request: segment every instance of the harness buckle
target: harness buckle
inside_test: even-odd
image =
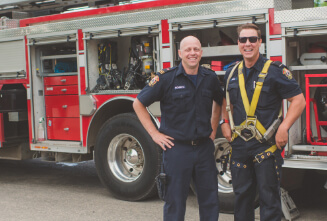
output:
[[[265,158],[263,154],[264,153],[261,153],[257,154],[254,158],[256,162],[260,164]]]
[[[257,119],[257,117],[255,116],[247,116],[246,120],[244,125],[239,126],[235,127],[235,133],[239,135],[244,141],[248,141],[255,137],[257,140],[261,140],[262,139],[262,135],[261,134],[256,127]],[[243,131],[246,129],[248,131]]]

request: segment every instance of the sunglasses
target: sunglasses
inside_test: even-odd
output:
[[[248,38],[249,40],[249,42],[252,43],[256,43],[260,38],[256,36],[252,36],[248,37],[239,37],[239,39],[238,39],[240,43],[246,43]]]

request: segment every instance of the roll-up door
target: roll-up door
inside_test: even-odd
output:
[[[75,42],[76,40],[76,32],[62,32],[54,34],[48,35],[50,34],[44,35],[38,35],[28,36],[28,45],[43,45],[60,43],[71,42]]]
[[[24,77],[26,72],[25,51],[24,42],[23,38],[19,40],[9,41],[4,42],[0,42],[0,52],[1,50],[0,57],[0,78],[15,77]]]
[[[146,23],[130,24],[126,25],[102,27],[99,29],[90,29],[84,30],[85,32],[85,38],[89,40],[92,39],[97,39],[108,38],[124,36],[131,36],[140,35],[155,34],[159,33],[159,23],[157,22],[153,22],[151,23]]]
[[[327,34],[327,25],[326,21],[312,21],[308,22],[302,22],[300,23],[298,22],[282,24],[282,28],[284,25],[285,29],[285,36],[287,37],[302,36],[306,36],[323,35]]]
[[[234,15],[230,14],[213,15],[207,16],[196,17],[180,19],[172,19],[168,21],[171,25],[171,31],[181,31],[201,29],[208,28],[220,27],[235,26],[246,23],[251,23],[260,24],[268,22],[266,21],[265,11],[254,11],[253,13],[249,14],[235,13]]]

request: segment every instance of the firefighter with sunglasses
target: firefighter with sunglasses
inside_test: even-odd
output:
[[[222,112],[222,119],[220,123],[223,135],[231,144],[232,148],[230,163],[235,200],[234,216],[236,221],[254,221],[254,202],[258,190],[260,206],[260,220],[271,221],[280,221],[282,216],[280,190],[281,167],[283,163],[281,153],[288,140],[288,130],[301,114],[305,106],[305,99],[298,84],[290,72],[282,63],[266,59],[260,54],[259,49],[262,42],[260,29],[254,24],[247,23],[238,27],[238,44],[243,60],[231,66],[226,72],[224,80],[225,84],[226,102],[223,103]],[[282,104],[283,98],[290,102],[289,108],[283,119]]]

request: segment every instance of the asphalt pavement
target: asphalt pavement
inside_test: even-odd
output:
[[[36,221],[40,220],[45,221],[72,221],[76,220],[83,221],[90,221],[94,220],[101,221],[158,221],[162,220],[162,212],[163,202],[157,198],[139,202],[132,202],[117,200],[104,188],[98,178],[93,160],[76,164],[70,163],[61,163],[47,162],[36,159],[34,160],[16,161],[0,160],[0,219],[8,221]],[[309,194],[302,193],[307,190],[296,191],[289,193],[294,195],[294,201],[298,205],[301,215],[298,221],[309,221],[327,220],[327,190],[316,188]],[[191,192],[187,201],[187,208],[185,221],[199,221],[196,197]],[[233,221],[233,214],[220,214],[220,221]],[[259,220],[258,210],[256,210],[256,220]],[[313,198],[307,197],[313,194]]]

